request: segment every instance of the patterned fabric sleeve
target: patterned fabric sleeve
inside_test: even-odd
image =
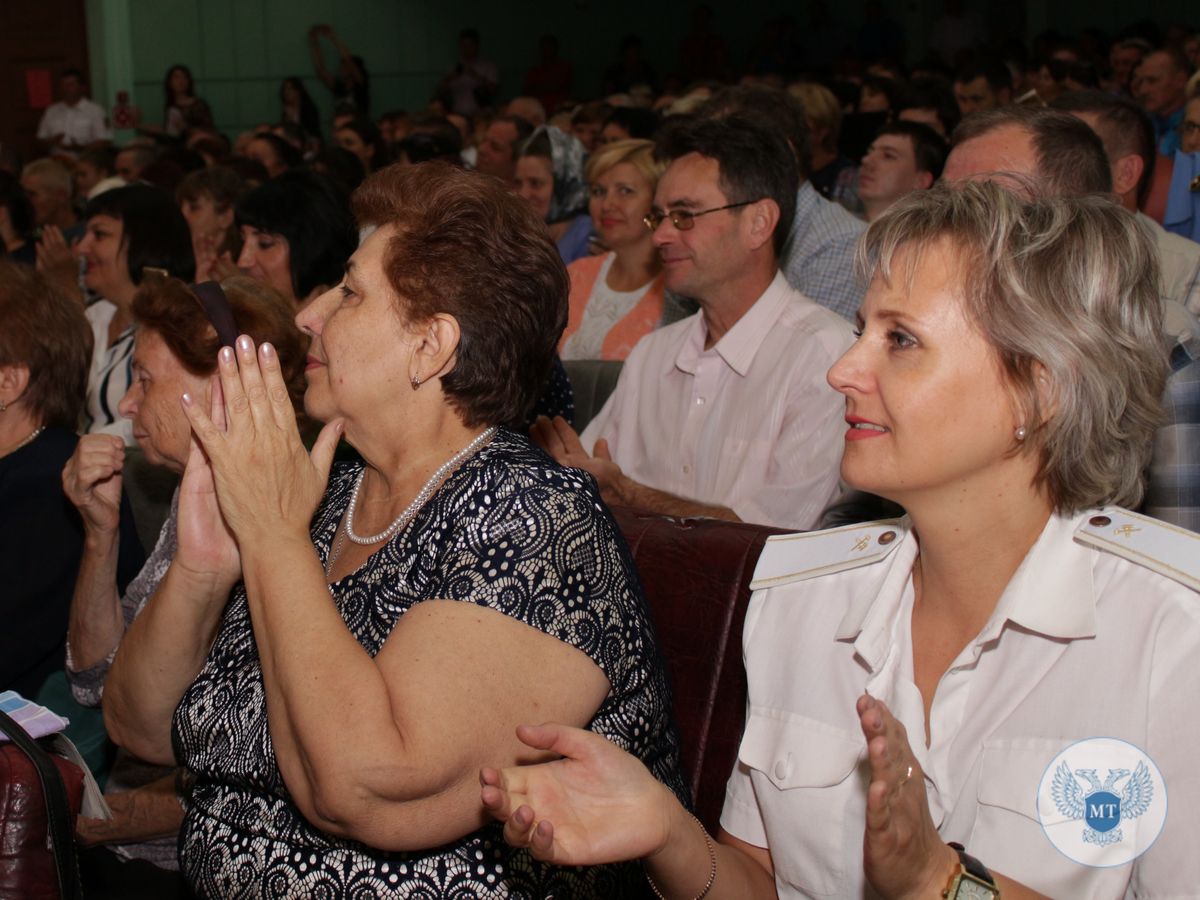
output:
[[[622,645],[620,630],[628,609],[633,603],[635,585],[610,532],[609,520],[599,506],[588,476],[576,470],[558,468],[548,461],[542,477],[496,479],[479,491],[464,497],[460,515],[470,522],[438,567],[438,580],[426,590],[426,595],[471,601],[495,609],[584,651],[613,680],[623,657],[613,649]]]

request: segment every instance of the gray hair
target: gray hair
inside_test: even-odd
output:
[[[1027,200],[990,181],[912,192],[870,226],[859,247],[858,266],[866,281],[875,276],[892,283],[895,253],[904,247],[908,280],[922,251],[944,239],[952,243],[960,272],[965,313],[992,347],[1026,417],[1028,437],[1013,452],[1037,452],[1040,461],[1033,484],[1044,489],[1057,513],[1068,514],[1107,503],[1135,507],[1142,497],[1153,435],[1165,418],[1161,400],[1169,367],[1162,342],[1157,257],[1151,240],[1132,214],[1102,196]]]

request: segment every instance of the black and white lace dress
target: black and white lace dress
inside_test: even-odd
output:
[[[504,430],[452,475],[411,523],[370,558],[363,568],[330,587],[346,625],[372,656],[379,651],[399,617],[421,600],[443,598],[486,605],[579,648],[605,672],[613,688],[588,727],[640,757],[656,776],[687,801],[678,761],[678,739],[671,721],[669,691],[641,589],[628,552],[589,475],[560,467],[517,435]],[[243,587],[234,591],[204,669],[182,699],[173,722],[177,756],[197,777],[180,840],[182,868],[201,897],[289,897],[330,898],[619,897],[640,894],[644,884],[638,864],[564,869],[546,865],[503,843],[500,825],[490,825],[442,848],[418,853],[385,853],[324,833],[307,822],[290,799],[275,760],[267,719],[263,681]],[[361,464],[336,467],[310,532],[320,555],[325,559]]]

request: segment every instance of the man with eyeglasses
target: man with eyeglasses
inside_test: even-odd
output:
[[[659,181],[647,226],[652,228],[669,290],[696,300],[701,312],[643,337],[630,354],[612,397],[580,437],[562,420],[538,419],[533,438],[561,463],[590,471],[607,502],[672,515],[698,515],[802,529],[812,527],[836,492],[844,426],[842,401],[824,380],[827,369],[853,341],[849,323],[791,288],[779,268],[779,256],[794,215],[798,176],[791,148],[779,131],[733,116],[678,123],[668,127],[659,139],[655,154],[671,163]]]
[[[866,224],[838,204],[822,197],[808,179],[812,164],[811,137],[803,105],[798,98],[780,89],[760,86],[735,86],[722,89],[700,108],[698,115],[704,118],[743,117],[781,132],[792,150],[798,177],[794,214],[780,257],[780,266],[791,287],[853,323],[866,287],[856,277],[854,261],[857,244]]]

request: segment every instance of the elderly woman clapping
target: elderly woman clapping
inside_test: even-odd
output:
[[[1191,817],[1166,813],[1200,802],[1194,755],[1200,728],[1186,706],[1200,691],[1199,536],[1118,508],[1138,504],[1168,366],[1161,348],[1155,253],[1134,217],[1102,198],[1024,202],[992,183],[913,194],[872,224],[863,245],[872,281],[859,317],[860,339],[829,372],[829,383],[846,397],[845,481],[903,504],[907,518],[771,541],[761,556],[744,632],[749,711],[715,846],[695,821],[630,759],[609,745],[561,725],[521,729],[528,745],[567,757],[543,766],[484,771],[483,798],[513,842],[562,865],[641,857],[664,895],[676,897],[1027,897],[1117,897],[1174,895],[1200,879]]]
[[[537,758],[513,736],[517,722],[546,715],[585,726],[628,749],[677,794],[682,792],[666,682],[632,564],[589,478],[557,466],[502,423],[520,421],[540,391],[565,319],[567,278],[553,244],[532,210],[495,180],[438,163],[386,169],[367,180],[354,196],[355,212],[366,234],[341,283],[303,308],[296,320],[311,337],[305,409],[327,425],[309,455],[298,437],[273,346],[242,339],[219,355],[220,392],[207,410],[191,392],[183,400],[203,455],[193,454],[184,478],[211,488],[181,497],[179,550],[157,593],[125,637],[106,686],[105,716],[118,740],[148,758],[168,760],[174,747],[197,778],[180,843],[183,868],[197,894],[402,896],[618,896],[636,886],[637,869],[623,866],[560,870],[505,847],[478,799],[477,766],[496,757],[514,763]],[[360,453],[364,461],[329,469],[339,435]]]
[[[131,309],[136,334],[132,356],[133,381],[119,404],[120,414],[130,422],[134,438],[150,463],[182,474],[192,449],[190,426],[178,399],[183,392],[207,399],[219,348],[242,332],[272,343],[281,358],[282,380],[294,405],[301,403],[306,341],[293,322],[294,302],[266,285],[242,276],[190,287],[178,279],[148,277],[133,298]],[[83,435],[63,471],[63,487],[82,518],[85,538],[70,614],[66,673],[76,700],[86,706],[99,706],[112,660],[126,630],[158,588],[177,553],[179,538],[179,490],[175,495],[156,544],[140,573],[120,592],[113,574],[115,561],[127,548],[117,529],[117,515],[123,487],[126,457],[124,442],[110,434]],[[121,843],[123,856],[148,860],[164,868],[176,869],[176,835],[183,812],[176,794],[173,764],[156,769],[119,754],[108,783],[114,818],[107,820],[80,819],[79,838],[83,843]]]

